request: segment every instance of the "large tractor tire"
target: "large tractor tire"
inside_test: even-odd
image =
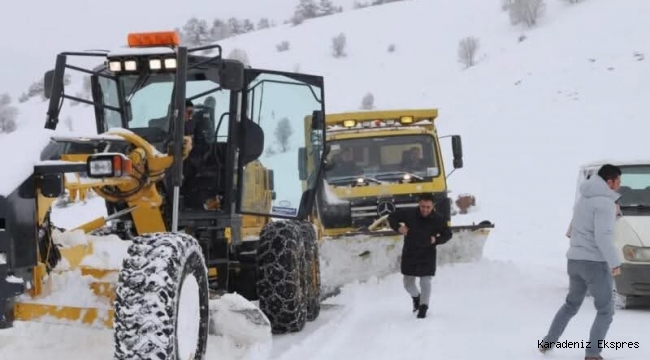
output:
[[[304,292],[305,296],[307,321],[313,321],[320,315],[320,267],[318,247],[316,232],[312,224],[307,221],[302,221],[298,223],[300,231],[300,238],[303,243],[305,248],[305,252],[303,274],[303,283],[305,288]]]
[[[306,307],[304,296],[302,272],[304,265],[305,248],[300,238],[300,231],[298,225],[292,221],[274,221],[265,225],[261,232],[257,252],[257,264],[258,268],[257,287],[260,308],[268,318],[271,324],[273,334],[281,334],[291,332],[297,332],[302,330],[306,321]]]
[[[186,234],[160,233],[152,233],[135,238],[129,249],[120,272],[116,289],[114,328],[115,360],[141,359],[203,360],[206,352],[209,320],[207,270],[201,248],[196,239]]]

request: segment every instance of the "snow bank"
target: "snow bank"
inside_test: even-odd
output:
[[[228,347],[230,351],[239,353],[237,358],[246,359],[268,359],[272,345],[271,327],[268,318],[255,306],[238,294],[225,294],[219,298],[210,301],[210,334],[220,337],[224,345]]]

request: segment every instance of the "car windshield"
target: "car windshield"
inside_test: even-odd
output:
[[[631,166],[621,166],[621,186],[619,190],[621,196],[618,202],[621,207],[631,206],[635,207],[640,206],[645,206],[650,207],[650,165]]]
[[[378,183],[393,182],[401,181],[407,175],[422,179],[434,177],[439,174],[434,138],[429,135],[400,135],[398,136],[387,136],[328,141],[331,146],[331,150],[328,157],[328,162],[333,165],[326,173],[326,178],[331,185],[348,185],[359,177],[372,178]]]

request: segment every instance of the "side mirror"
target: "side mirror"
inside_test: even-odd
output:
[[[312,121],[311,128],[314,130],[322,130],[324,127],[324,119],[323,112],[320,110],[314,110],[312,114]]]
[[[461,136],[459,135],[453,135],[452,138],[452,150],[454,159],[453,160],[453,165],[455,169],[462,168],[463,166],[463,160],[462,145]]]
[[[233,91],[238,91],[243,88],[244,80],[244,67],[242,63],[237,61],[228,60],[224,60],[221,68],[219,71],[219,82],[222,88]]]
[[[133,118],[132,111],[132,107],[130,102],[127,102],[126,101],[124,109],[125,108],[127,122],[130,122]]]
[[[48,70],[44,75],[44,94],[45,98],[50,99],[52,92],[52,87],[54,76],[54,70]]]
[[[323,170],[326,172],[330,171],[335,168],[335,164],[334,162],[330,162],[326,159],[325,158],[324,163]]]
[[[307,179],[307,157],[306,148],[304,147],[300,147],[298,153],[298,162],[299,178],[302,182],[303,181]]]

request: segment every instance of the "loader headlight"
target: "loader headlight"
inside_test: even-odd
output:
[[[134,60],[128,60],[124,62],[126,72],[127,71],[136,71],[137,69],[137,62]]]
[[[109,64],[109,68],[111,72],[118,72],[122,70],[122,65],[120,61],[110,61]]]
[[[132,164],[129,158],[120,153],[105,153],[88,156],[87,164],[87,177],[94,178],[119,177],[130,174],[132,169]]]
[[[162,67],[162,61],[159,59],[150,59],[149,62],[149,68],[152,70],[160,70]]]
[[[634,262],[650,262],[650,247],[640,247],[628,245],[623,246],[623,253],[626,260]]]
[[[175,69],[177,66],[177,62],[176,58],[168,58],[164,60],[164,65],[166,69]]]

